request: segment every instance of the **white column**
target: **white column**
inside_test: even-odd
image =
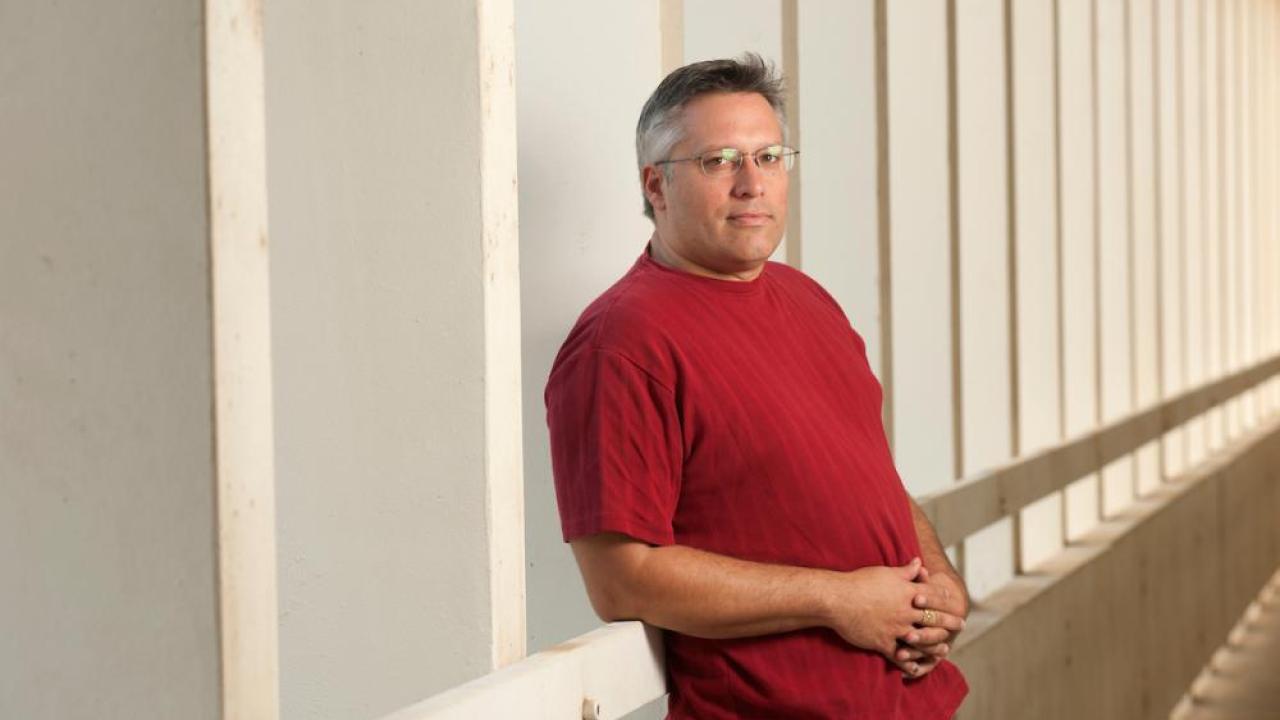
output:
[[[1247,115],[1244,111],[1247,102],[1241,95],[1241,73],[1247,60],[1243,34],[1238,24],[1243,19],[1237,3],[1229,2],[1218,5],[1220,53],[1221,140],[1222,198],[1221,269],[1221,309],[1217,322],[1221,324],[1221,375],[1238,369],[1243,314],[1240,301],[1244,288],[1240,262],[1242,248],[1247,233],[1246,202],[1244,194],[1248,168],[1242,153],[1247,144],[1245,135]],[[1243,402],[1238,397],[1224,404],[1223,435],[1229,440],[1241,431]]]
[[[1004,0],[955,0],[955,52],[957,171],[960,325],[962,460],[961,475],[966,477],[1008,461],[1012,454],[1010,278],[1008,182],[1008,147]],[[966,580],[974,597],[982,597],[1011,579],[1014,571],[1013,520],[1004,519],[965,540]]]
[[[1183,155],[1182,170],[1184,213],[1184,255],[1181,271],[1183,276],[1185,303],[1182,352],[1185,388],[1196,387],[1206,381],[1204,354],[1206,340],[1204,326],[1206,316],[1203,266],[1205,262],[1204,177],[1206,158],[1203,124],[1204,68],[1202,63],[1204,39],[1201,10],[1202,0],[1178,0],[1181,28],[1182,104],[1183,128],[1182,151]],[[1196,417],[1185,423],[1187,449],[1186,461],[1195,464],[1205,457],[1207,436],[1204,417]]]
[[[0,561],[8,580],[0,586],[0,632],[8,650],[0,656],[0,717],[273,718],[277,716],[275,562],[261,18],[243,3],[207,2],[11,5],[0,25],[0,74],[7,78],[0,110],[0,218],[0,473]]]
[[[1273,2],[1264,5],[1264,51],[1266,69],[1259,92],[1267,99],[1263,126],[1265,130],[1265,144],[1263,152],[1266,159],[1267,179],[1265,200],[1261,204],[1266,220],[1266,232],[1261,242],[1266,248],[1265,260],[1260,266],[1259,326],[1264,339],[1262,344],[1268,357],[1280,351],[1280,202],[1271,201],[1280,191],[1280,132],[1276,129],[1280,120],[1280,8]],[[1280,377],[1271,381],[1265,407],[1267,414],[1274,414],[1280,406]]]
[[[1223,283],[1224,250],[1228,242],[1230,209],[1228,172],[1226,167],[1227,105],[1226,86],[1222,61],[1225,51],[1220,33],[1224,25],[1219,17],[1220,3],[1207,0],[1200,5],[1201,35],[1203,44],[1202,67],[1203,94],[1201,101],[1203,123],[1203,185],[1204,213],[1202,221],[1203,257],[1196,267],[1201,277],[1203,291],[1201,324],[1203,335],[1203,381],[1214,380],[1223,374],[1223,357],[1226,344],[1224,314],[1226,293]],[[1212,451],[1222,446],[1225,439],[1225,414],[1221,405],[1206,412],[1208,450]]]
[[[1255,81],[1255,88],[1263,101],[1263,114],[1261,120],[1261,145],[1259,152],[1263,168],[1264,183],[1260,191],[1261,232],[1257,240],[1260,256],[1257,265],[1256,303],[1257,315],[1258,357],[1269,357],[1280,350],[1280,239],[1280,204],[1271,200],[1280,190],[1280,137],[1275,126],[1280,119],[1280,10],[1274,2],[1262,4],[1259,24],[1262,36],[1262,74]],[[1280,405],[1280,378],[1268,383],[1269,387],[1262,394],[1261,411],[1264,417],[1273,414]]]
[[[895,0],[886,3],[890,196],[892,340],[893,374],[893,436],[896,462],[908,490],[916,495],[946,488],[956,477],[952,371],[953,367],[950,235],[951,217],[949,205],[946,0]]]
[[[1237,137],[1233,147],[1240,183],[1236,209],[1239,219],[1239,234],[1233,238],[1232,262],[1229,273],[1232,305],[1231,342],[1228,349],[1228,364],[1231,369],[1238,369],[1252,359],[1253,285],[1254,242],[1260,230],[1256,204],[1260,187],[1258,153],[1261,149],[1257,124],[1259,99],[1253,90],[1258,69],[1258,19],[1255,3],[1250,0],[1231,7],[1231,29],[1237,45],[1234,55],[1235,70],[1232,82]],[[1251,391],[1245,393],[1235,402],[1232,420],[1237,432],[1253,425],[1256,420],[1256,395]]]
[[[1096,426],[1099,417],[1098,396],[1098,308],[1097,249],[1096,168],[1094,86],[1094,0],[1080,2],[1058,1],[1058,8],[1061,156],[1061,201],[1063,309],[1063,365],[1065,434],[1073,437]],[[1088,476],[1067,488],[1066,535],[1073,538],[1096,524],[1098,509],[1097,476]]]
[[[1185,128],[1182,44],[1181,4],[1149,0],[1155,20],[1156,63],[1157,67],[1156,89],[1159,96],[1155,119],[1159,126],[1158,155],[1160,166],[1158,185],[1160,244],[1160,352],[1162,398],[1174,396],[1185,388],[1184,342],[1186,298],[1184,276],[1186,229],[1186,208],[1184,186],[1186,154],[1184,147]],[[1183,471],[1186,455],[1185,433],[1182,428],[1176,428],[1165,434],[1162,461],[1165,479]]]
[[[1126,131],[1128,119],[1126,0],[1096,0],[1096,61],[1098,149],[1097,188],[1098,237],[1099,331],[1101,421],[1111,422],[1127,415],[1133,410],[1133,346],[1132,245],[1130,215],[1129,143]],[[1104,516],[1113,514],[1132,502],[1134,486],[1133,457],[1124,456],[1103,469],[1100,499]]]
[[[1129,115],[1132,258],[1134,404],[1137,409],[1149,407],[1160,401],[1159,329],[1162,298],[1159,293],[1160,253],[1157,196],[1162,168],[1157,158],[1156,113],[1161,110],[1156,104],[1157,83],[1153,7],[1150,0],[1128,0]],[[1143,494],[1159,485],[1159,441],[1146,445],[1135,454],[1136,490]],[[1172,118],[1161,118],[1161,133],[1168,132]]]
[[[509,0],[356,3],[286,1],[267,4],[269,141],[271,175],[280,512],[282,706],[286,716],[375,717],[523,656],[525,634],[518,284],[517,280],[513,16]]]
[[[1028,454],[1061,442],[1061,367],[1059,283],[1057,122],[1055,101],[1056,69],[1054,0],[1020,0],[1010,3],[1013,43],[1011,59],[1014,80],[1011,100],[1014,105],[1013,129],[1017,301],[1018,413],[1020,454]],[[1054,554],[1062,544],[1062,496],[1057,492],[1027,507],[1021,514],[1022,542],[1021,566],[1028,569]]]

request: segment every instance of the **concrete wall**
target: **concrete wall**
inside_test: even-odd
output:
[[[0,27],[0,74],[9,79],[0,102],[0,217],[5,217],[0,264],[0,525],[0,564],[9,580],[0,585],[0,631],[10,649],[0,656],[0,715],[8,717],[217,717],[219,704],[212,403],[212,351],[200,2],[155,7],[148,25],[131,21],[149,2],[93,13],[76,6],[7,6]]]
[[[276,362],[280,559],[281,707],[286,718],[366,718],[383,714],[524,655],[521,539],[518,285],[516,279],[513,47],[510,3],[450,2],[273,2],[267,4],[267,86]]]

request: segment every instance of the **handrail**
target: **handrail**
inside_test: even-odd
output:
[[[578,717],[591,720],[620,717],[666,694],[665,671],[660,630],[635,621],[613,623],[570,640],[387,716],[382,720],[473,720],[477,718],[519,718],[533,720],[561,720]]]
[[[1280,354],[1249,367],[1188,391],[1057,445],[981,473],[944,490],[918,499],[918,504],[930,520],[944,545],[951,545],[1089,474],[1128,454],[1206,411],[1280,373]]]

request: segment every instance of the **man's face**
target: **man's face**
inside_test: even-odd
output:
[[[655,209],[656,239],[693,271],[715,276],[754,277],[781,241],[786,222],[788,178],[784,168],[767,174],[748,156],[736,174],[724,177],[704,176],[696,161],[670,164],[671,180],[665,179],[661,167],[645,167],[644,187]],[[686,158],[725,148],[734,148],[749,154],[767,146],[782,144],[782,129],[775,113],[763,95],[753,93],[721,93],[699,96],[685,105],[683,113],[684,138],[673,148],[671,158]]]

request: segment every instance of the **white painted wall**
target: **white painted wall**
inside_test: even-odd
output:
[[[590,609],[574,559],[562,539],[552,480],[543,393],[554,356],[582,309],[629,269],[644,248],[654,226],[644,214],[635,155],[635,126],[643,103],[661,79],[659,23],[656,3],[603,4],[589,1],[546,3],[527,0],[516,3],[516,25],[522,303],[522,331],[529,651],[538,651],[598,626],[599,621]],[[599,29],[575,34],[573,43],[564,42],[566,27]],[[627,27],[626,33],[604,32],[609,27]],[[610,59],[583,63],[583,57]]]
[[[804,232],[802,269],[831,292],[865,342],[872,371],[882,378],[881,323],[878,232],[881,221],[877,187],[874,0],[818,0],[799,3],[799,78],[802,153],[796,169],[804,198],[802,213]]]
[[[642,105],[662,77],[660,26],[657,3],[541,2],[522,0],[516,3],[518,148],[519,152],[524,454],[528,620],[528,650],[534,653],[599,626],[600,622],[591,609],[569,547],[563,542],[552,477],[543,393],[554,357],[576,319],[588,303],[624,274],[642,251],[654,227],[644,214],[635,153],[635,127]],[[574,33],[574,41],[565,42],[566,28],[591,29]],[[662,718],[661,709],[648,711],[648,716]]]
[[[498,517],[507,506],[519,511],[519,352],[503,351],[495,335],[518,338],[519,316],[505,308],[515,299],[514,180],[491,151],[502,146],[503,122],[514,143],[514,111],[502,94],[513,92],[502,58],[510,54],[510,16],[503,22],[503,3],[447,2],[320,3],[283,1],[266,4],[268,128],[272,214],[281,602],[282,711],[286,719],[375,717],[487,671],[523,646],[524,628],[502,609],[524,606],[510,566],[491,561],[492,544],[523,533]],[[504,561],[522,570],[517,544]],[[493,392],[512,415],[488,406]]]

